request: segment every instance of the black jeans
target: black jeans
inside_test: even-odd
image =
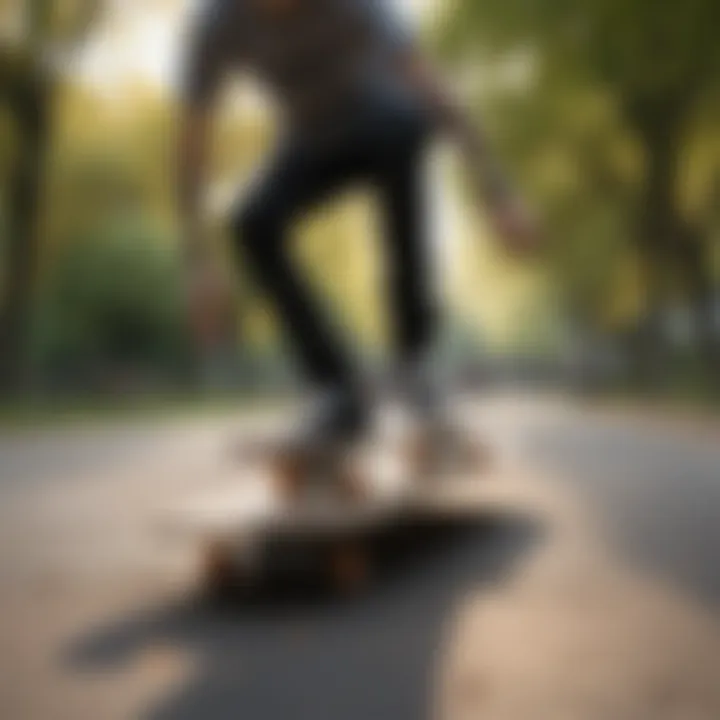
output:
[[[396,352],[403,359],[422,352],[433,335],[434,314],[425,231],[422,159],[431,128],[428,119],[417,105],[396,95],[360,103],[323,138],[286,141],[282,146],[234,218],[235,239],[255,276],[271,298],[308,379],[319,384],[341,384],[352,380],[354,370],[351,356],[304,281],[292,265],[286,247],[288,232],[296,218],[357,181],[367,183],[376,190],[383,214],[389,301]],[[327,272],[342,272],[344,268],[334,267]]]

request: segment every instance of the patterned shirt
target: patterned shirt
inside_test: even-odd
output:
[[[386,4],[393,0],[201,0],[203,4],[199,18],[193,29],[183,81],[183,97],[191,106],[200,107],[211,101],[220,82],[229,71],[246,70],[253,74],[276,99],[286,120],[295,129],[319,129],[353,98],[365,91],[391,86],[393,82],[393,58],[407,49],[413,41],[411,35]]]

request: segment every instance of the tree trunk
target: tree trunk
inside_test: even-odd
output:
[[[29,388],[31,377],[29,346],[32,317],[33,283],[37,256],[40,207],[48,140],[51,97],[50,84],[43,78],[28,78],[24,92],[12,98],[10,105],[19,138],[17,159],[10,183],[7,201],[8,213],[8,242],[6,261],[6,285],[0,307],[0,393],[7,395],[21,394]]]
[[[31,377],[29,343],[31,332],[34,276],[38,251],[40,206],[50,134],[55,81],[52,69],[45,64],[45,51],[53,37],[54,3],[50,0],[26,0],[26,27],[24,48],[17,52],[0,48],[0,99],[7,103],[19,137],[17,159],[11,180],[7,199],[8,235],[4,296],[0,298],[0,395],[6,393],[18,394],[29,388]],[[86,0],[75,8],[77,15],[72,40],[82,37],[101,0]]]
[[[638,346],[638,371],[644,380],[654,386],[661,380],[665,370],[668,350],[662,326],[671,284],[674,249],[681,222],[677,199],[677,168],[682,128],[686,107],[681,98],[662,97],[638,99],[629,111],[631,122],[638,132],[645,154],[645,178],[638,209],[637,243],[645,268],[647,311]]]
[[[720,387],[720,344],[716,328],[714,286],[710,261],[706,252],[707,247],[700,229],[687,226],[679,236],[676,251],[676,257],[683,274],[684,281],[693,312],[695,333],[698,351],[708,376],[715,386]]]

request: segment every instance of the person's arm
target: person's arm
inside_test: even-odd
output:
[[[419,93],[424,100],[440,129],[446,133],[460,146],[464,158],[472,173],[474,181],[484,203],[491,207],[508,201],[513,193],[513,188],[498,159],[495,155],[483,131],[461,104],[457,102],[445,84],[418,51],[407,54],[403,60],[402,72],[409,82]]]
[[[393,0],[364,0],[374,35],[382,40],[389,56],[389,61],[406,81],[420,96],[434,118],[436,124],[458,144],[470,173],[475,190],[483,204],[488,210],[495,229],[511,250],[525,250],[535,245],[536,239],[535,225],[522,200],[505,173],[484,134],[467,111],[455,100],[445,84],[425,59],[411,30],[393,11]]]
[[[407,84],[419,94],[432,115],[435,122],[461,146],[464,157],[468,159],[474,175],[479,179],[484,200],[489,203],[494,203],[509,192],[509,185],[483,134],[462,107],[455,99],[424,57],[416,37],[409,24],[401,19],[395,11],[394,0],[364,0],[367,13],[373,34],[384,46],[389,62]]]
[[[475,192],[488,211],[495,230],[510,250],[523,252],[535,248],[538,238],[536,224],[519,193],[514,187],[482,130],[472,117],[454,97],[419,51],[409,46],[404,53],[398,57],[401,73],[424,100],[440,129],[447,133],[460,147],[465,164],[469,171]]]

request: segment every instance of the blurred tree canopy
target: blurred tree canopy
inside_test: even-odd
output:
[[[567,305],[580,326],[602,332],[624,330],[644,324],[652,330],[641,335],[639,357],[657,357],[658,339],[650,321],[675,302],[687,302],[694,308],[699,338],[715,368],[720,365],[712,327],[713,292],[718,278],[716,261],[720,118],[720,5],[714,0],[691,0],[685,3],[654,0],[457,0],[442,33],[443,48],[479,81],[473,83],[479,105],[486,105],[489,123],[547,212],[547,223],[554,241],[556,282],[566,295]]]
[[[693,309],[705,355],[718,357],[709,328],[720,269],[720,86],[720,56],[715,38],[719,8],[714,0],[692,0],[684,5],[638,0],[457,0],[445,15],[440,38],[468,85],[492,135],[515,166],[517,178],[538,202],[552,240],[548,276],[511,271],[490,247],[464,235],[477,234],[463,207],[454,207],[455,221],[435,228],[442,250],[455,255],[447,277],[454,317],[447,346],[451,355],[476,354],[492,343],[504,350],[545,348],[563,333],[552,311],[557,294],[576,335],[626,344],[638,359],[659,357],[653,321],[678,303]],[[0,39],[0,393],[22,389],[31,366],[57,381],[100,383],[126,366],[158,376],[182,371],[188,359],[175,250],[176,240],[172,185],[175,109],[168,88],[136,80],[108,93],[74,75],[65,61],[99,28],[102,0],[0,0],[0,21],[15,30]],[[297,257],[364,351],[382,350],[386,333],[382,309],[384,293],[379,243],[367,242],[375,221],[365,196],[354,196],[313,216],[298,232]],[[272,122],[262,114],[242,112],[230,97],[218,118],[211,174],[211,239],[234,271],[237,262],[223,227],[226,207],[242,189],[272,140]],[[255,355],[262,370],[281,356],[271,312],[239,262],[239,354]],[[436,186],[433,200],[448,206],[448,198]],[[176,13],[180,3],[167,0]]]
[[[130,217],[103,230],[70,242],[59,252],[43,284],[39,304],[42,310],[35,328],[37,339],[34,349],[50,380],[67,388],[75,386],[84,389],[113,383],[131,371],[138,375],[168,376],[171,369],[178,374],[186,370],[188,365],[188,351],[181,300],[181,276],[177,255],[157,229]]]

